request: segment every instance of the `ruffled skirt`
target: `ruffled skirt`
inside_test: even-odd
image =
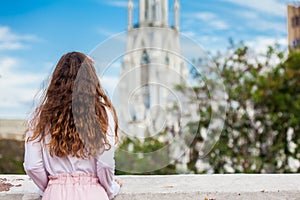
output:
[[[49,176],[49,180],[48,185],[43,195],[42,200],[109,200],[107,194],[104,189],[100,184],[96,175],[90,174],[60,174],[53,176]]]

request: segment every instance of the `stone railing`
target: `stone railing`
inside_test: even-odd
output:
[[[300,174],[240,174],[234,174],[230,175],[177,175],[155,176],[117,176],[124,183],[120,193],[115,199],[116,200],[189,200],[265,200],[271,200],[275,199],[282,200],[300,200]],[[25,175],[0,175],[0,200],[35,200],[40,199],[39,195],[36,193],[37,189],[31,180]]]

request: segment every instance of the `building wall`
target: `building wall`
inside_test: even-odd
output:
[[[184,61],[181,57],[180,35],[178,29],[174,28],[178,25],[178,21],[174,27],[170,26],[168,22],[168,10],[169,0],[140,0],[139,7],[140,18],[138,27],[131,27],[132,15],[132,2],[130,1],[128,6],[129,16],[129,26],[126,51],[127,52],[123,59],[121,72],[120,97],[120,109],[117,109],[119,118],[119,123],[124,132],[131,133],[133,136],[144,134],[146,130],[150,131],[150,135],[157,133],[163,126],[162,122],[166,121],[166,110],[173,106],[174,102],[173,100],[176,95],[173,94],[175,85],[185,83],[188,78],[189,73]],[[174,12],[178,12],[180,2],[176,1],[174,5]],[[174,16],[178,19],[178,13]],[[157,12],[152,13],[153,9]]]
[[[300,43],[300,7],[296,7],[293,5],[288,5],[287,10],[287,16],[288,40],[288,44],[291,48],[295,48],[299,49]]]
[[[132,124],[138,122],[145,125],[145,120],[147,121],[151,109],[152,119],[159,119],[159,113],[155,114],[151,108],[158,106],[165,111],[171,102],[170,99],[175,94],[172,94],[175,85],[184,83],[188,78],[188,70],[183,59],[181,58],[180,53],[179,35],[176,30],[169,28],[162,28],[144,27],[142,28],[130,30],[128,34],[127,53],[124,57],[121,73],[120,97],[120,106],[121,110],[119,114],[120,125],[126,126],[129,121],[135,128],[137,124]],[[140,134],[144,132],[143,127],[139,130],[127,129],[127,132],[139,132]],[[154,130],[150,132],[158,132]],[[146,59],[143,57],[149,57]]]

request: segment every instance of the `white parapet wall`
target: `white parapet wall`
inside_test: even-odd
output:
[[[176,175],[154,176],[117,176],[124,183],[120,193],[114,200],[203,200],[276,200],[300,200],[300,174],[234,174],[230,175]],[[0,175],[0,200],[34,200],[41,199],[36,192],[37,188],[29,178],[25,175]]]

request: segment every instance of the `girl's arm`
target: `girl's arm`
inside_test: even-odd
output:
[[[44,167],[42,153],[42,143],[37,140],[31,141],[27,141],[28,137],[33,133],[27,132],[29,133],[26,133],[25,143],[25,147],[24,164],[23,162],[24,169],[29,177],[30,177],[42,192],[44,192],[45,188],[47,187],[48,181],[48,176],[46,171]]]
[[[98,159],[97,164],[97,175],[100,183],[104,188],[106,191],[109,198],[109,199],[113,199],[119,192],[120,188],[120,185],[116,182],[114,177],[115,167],[115,163],[113,157],[113,152],[114,150],[113,145],[109,151],[105,151]]]
[[[118,193],[120,189],[120,185],[114,180],[115,163],[114,156],[115,145],[114,126],[114,121],[112,115],[108,109],[107,108],[107,113],[109,121],[109,126],[107,136],[107,138],[111,146],[111,147],[108,151],[104,151],[97,159],[97,175],[99,179],[100,184],[103,186],[106,191],[108,195],[109,199],[113,199]]]

